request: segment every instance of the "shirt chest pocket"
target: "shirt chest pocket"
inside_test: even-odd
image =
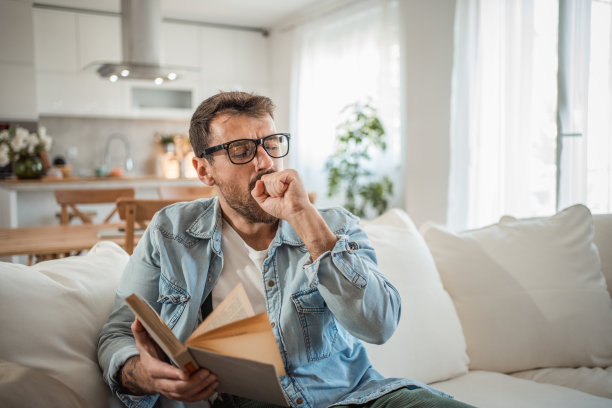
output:
[[[161,304],[161,310],[160,314],[162,318],[171,329],[175,326],[185,309],[191,297],[187,291],[177,286],[170,283],[162,277],[160,280],[159,295],[157,303]]]
[[[328,357],[332,354],[338,334],[338,330],[336,324],[334,316],[328,308],[324,300],[316,288],[295,293],[291,297],[296,309],[300,322],[304,338],[306,351],[309,361],[317,361]]]

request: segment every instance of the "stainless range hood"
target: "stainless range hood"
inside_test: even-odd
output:
[[[161,66],[159,53],[160,49],[161,18],[160,9],[160,0],[121,0],[122,58],[122,63],[105,63],[97,69],[99,75],[112,81],[124,79],[136,79],[153,81],[158,84],[168,81],[172,81],[178,78],[178,73],[171,68]]]

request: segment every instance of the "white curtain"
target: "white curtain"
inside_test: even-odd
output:
[[[521,217],[550,214],[555,210],[556,170],[555,161],[556,127],[557,33],[558,6],[556,0],[458,0],[456,8],[451,131],[451,165],[448,218],[448,226],[456,230],[481,226],[497,221],[502,214],[510,214]]]
[[[567,54],[564,70],[565,74],[566,100],[559,100],[564,109],[559,113],[562,120],[561,135],[570,134],[561,138],[559,202],[560,208],[576,203],[584,203],[595,213],[612,212],[612,28],[612,6],[610,0],[563,0],[562,4],[566,13],[565,20],[560,20],[561,28],[568,38],[563,51],[559,55]]]
[[[394,180],[395,196],[399,197],[401,178],[400,160],[401,154],[399,131],[400,127],[399,96],[399,50],[397,16],[397,1],[379,0],[375,1],[363,1],[300,25],[296,34],[296,49],[292,93],[292,110],[291,130],[295,137],[292,141],[293,151],[290,165],[298,170],[302,176],[307,189],[318,192],[317,204],[322,206],[342,204],[342,198],[327,198],[327,175],[325,169],[325,162],[335,149],[336,128],[343,119],[341,112],[344,107],[355,102],[369,101],[376,107],[387,132],[387,154],[374,156],[373,168],[376,173],[388,175]]]

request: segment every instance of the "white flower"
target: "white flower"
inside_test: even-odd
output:
[[[26,139],[28,136],[28,134],[26,130],[25,134],[19,130],[23,128],[18,128],[15,137],[11,140],[10,144],[13,150],[13,151],[17,152],[24,148],[26,145]]]
[[[9,156],[9,149],[7,145],[5,144],[1,144],[0,147],[0,167],[4,167],[10,163]]]
[[[41,136],[41,140],[43,147],[43,148],[45,151],[49,151],[51,149],[52,143],[52,139],[49,135],[48,137],[46,134],[43,136]]]
[[[38,134],[42,140],[43,139],[46,137],[47,137],[46,127],[39,127],[38,132]]]
[[[8,130],[4,130],[0,131],[0,142],[9,140],[9,134]]]
[[[30,133],[28,130],[22,127],[17,127],[16,130],[16,137],[19,138],[24,139],[28,137]]]
[[[27,151],[30,155],[34,154],[39,144],[39,140],[37,135],[33,133],[26,138]]]

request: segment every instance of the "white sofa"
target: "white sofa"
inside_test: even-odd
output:
[[[424,225],[419,233],[406,213],[395,209],[364,225],[377,252],[381,269],[402,294],[402,319],[395,335],[384,346],[366,345],[374,366],[386,375],[414,377],[475,406],[497,408],[514,407],[612,407],[612,303],[609,290],[612,286],[612,214],[593,216],[584,206],[573,206],[551,217],[517,220],[506,216],[497,224],[457,235],[431,224]],[[95,352],[97,335],[112,306],[114,290],[129,256],[112,242],[100,242],[85,256],[42,262],[33,267],[0,262],[0,407],[99,407],[120,406],[101,379]]]

